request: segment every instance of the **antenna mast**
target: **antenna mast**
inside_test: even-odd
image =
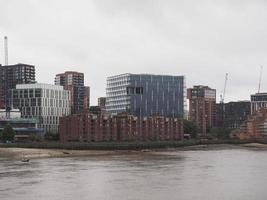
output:
[[[8,40],[7,36],[4,37],[4,41],[5,55],[5,65],[8,65]]]
[[[259,80],[258,93],[260,93],[261,85],[262,80],[263,66],[261,66],[260,69],[260,76]]]
[[[225,78],[224,87],[223,94],[221,96],[221,103],[224,103],[225,96],[227,83],[228,79],[228,73],[226,73]]]

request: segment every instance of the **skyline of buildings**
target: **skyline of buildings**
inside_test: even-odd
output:
[[[1,105],[6,107],[9,110],[15,108],[20,108],[22,118],[31,119],[36,118],[38,122],[38,128],[42,129],[46,132],[58,133],[59,121],[60,117],[82,113],[86,111],[95,114],[99,112],[115,114],[126,112],[130,115],[138,117],[150,117],[156,115],[173,118],[188,119],[193,121],[198,130],[199,135],[206,136],[210,129],[214,127],[227,128],[238,128],[249,115],[259,110],[263,107],[267,106],[267,93],[257,93],[251,95],[251,101],[243,101],[220,104],[216,104],[216,90],[208,87],[199,85],[186,89],[185,76],[177,76],[146,74],[134,74],[128,73],[107,77],[106,96],[98,98],[98,106],[92,106],[90,110],[90,88],[84,85],[84,73],[73,71],[67,71],[55,75],[54,84],[44,84],[38,83],[35,79],[35,66],[24,64],[15,64],[17,65],[0,66],[1,77],[0,91],[1,97]],[[188,98],[189,106],[187,109],[187,103],[186,97]],[[248,111],[248,107],[250,107],[250,114]]]
[[[35,73],[36,69],[35,71],[35,67],[36,66],[27,64],[19,63],[18,64],[14,64],[4,65],[0,64],[0,68],[3,67],[10,66],[23,65],[28,66],[32,66],[34,67],[33,71],[34,69],[34,74],[37,74]],[[81,73],[82,72],[78,72],[74,70],[75,71],[71,70],[68,70],[62,73],[55,74],[55,77],[53,83],[50,82],[49,84],[54,84],[56,83],[56,79],[55,81],[57,75],[66,73],[67,72]],[[236,101],[250,101],[251,99],[251,94],[248,95],[249,98],[247,100],[241,99],[243,100],[233,100]],[[97,105],[98,103],[97,97],[94,104],[93,102],[93,105]],[[234,101],[230,99],[226,102],[231,102]],[[265,92],[259,92],[260,95],[261,94],[267,93]],[[219,98],[219,95],[216,95],[216,98]],[[164,74],[163,76],[170,76],[165,74]],[[219,99],[216,99],[216,101],[218,100],[219,102]],[[89,88],[89,92],[90,94],[90,90]],[[39,81],[34,81],[37,82]],[[2,85],[1,83],[0,86]],[[198,84],[193,84],[196,85]],[[254,94],[259,94],[257,93]],[[83,72],[82,74],[84,74]],[[158,75],[160,75],[159,73]],[[193,85],[192,86],[193,88]],[[188,109],[187,110],[188,112]]]

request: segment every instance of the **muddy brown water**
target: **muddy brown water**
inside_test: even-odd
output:
[[[207,200],[262,200],[267,200],[267,151],[258,151],[246,149],[222,149],[218,150],[178,151],[153,153],[145,152],[127,155],[118,155],[95,157],[61,158],[31,160],[29,163],[23,163],[19,161],[0,158],[0,200],[71,200],[75,199],[80,200],[159,200],[165,199],[194,200],[200,199]]]

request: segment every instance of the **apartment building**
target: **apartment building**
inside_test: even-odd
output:
[[[10,107],[10,90],[15,88],[17,84],[22,84],[35,83],[35,66],[24,64],[14,64],[16,65],[11,65],[1,66],[0,64],[0,108],[9,109]]]
[[[216,109],[216,90],[214,89],[209,88],[208,86],[204,86],[198,85],[188,89],[187,92],[187,97],[189,100],[189,120],[193,121],[198,130],[200,136],[206,136],[207,132],[211,128],[215,125]]]
[[[71,71],[66,71],[66,72],[59,74],[56,75],[55,80],[55,85],[60,85],[64,87],[64,89],[68,90],[70,91],[71,103],[71,113],[73,114],[81,112],[84,110],[89,109],[90,103],[90,89],[88,86],[84,86],[84,74],[79,72]]]
[[[60,136],[60,140],[63,142],[72,142],[76,141],[83,142],[91,142],[114,141],[175,141],[183,139],[183,124],[181,119],[175,118],[169,118],[155,115],[150,117],[144,117],[140,118],[126,113],[121,113],[118,115],[112,115],[104,113],[98,112],[99,113],[83,112],[85,113],[76,114],[63,117],[60,118],[59,132]]]

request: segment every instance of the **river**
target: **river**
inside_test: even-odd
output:
[[[17,161],[0,158],[0,200],[98,200],[171,200],[175,199],[184,200],[267,200],[267,151],[261,151],[241,149],[222,149],[220,150],[176,151],[155,153],[141,152],[132,154],[95,157],[91,157],[40,159],[32,160],[28,163],[24,163]]]

